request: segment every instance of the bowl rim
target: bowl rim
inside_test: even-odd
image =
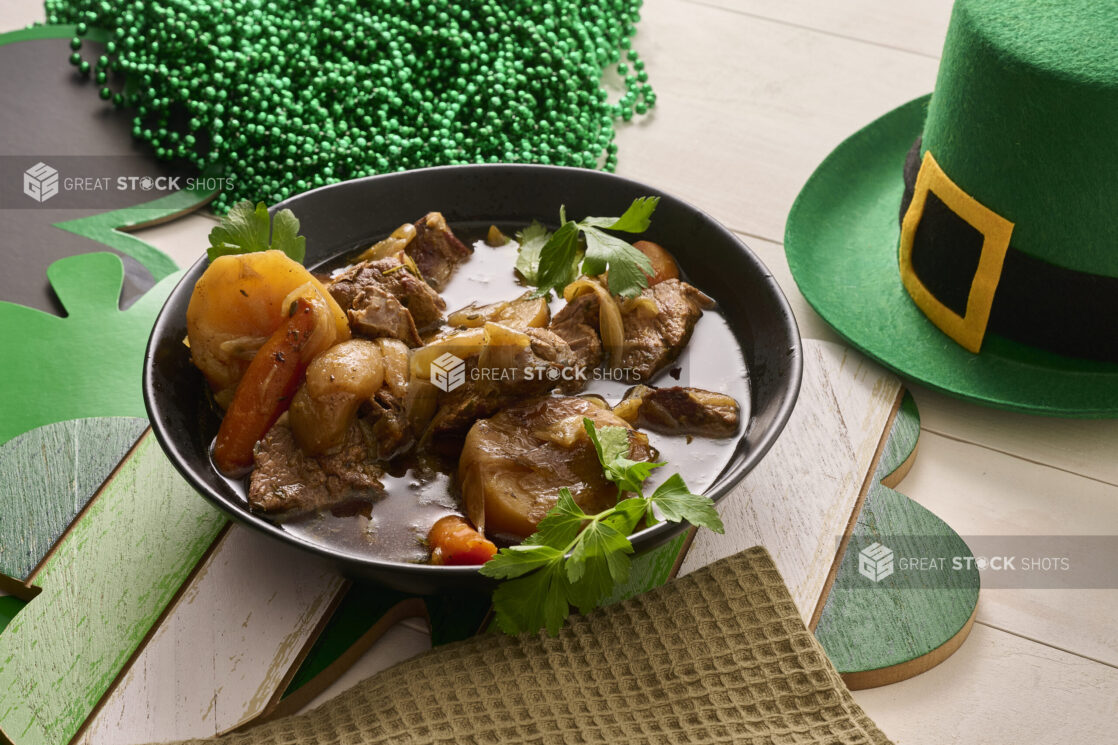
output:
[[[762,460],[783,431],[797,402],[803,374],[803,353],[801,336],[791,306],[772,273],[740,237],[705,212],[685,200],[636,180],[611,173],[580,168],[539,164],[498,163],[439,166],[380,174],[337,182],[305,191],[287,198],[269,208],[270,215],[289,207],[291,203],[315,193],[348,188],[357,183],[382,182],[412,178],[414,174],[470,171],[545,171],[552,174],[577,173],[581,177],[596,177],[621,185],[667,196],[709,224],[741,252],[777,303],[776,310],[792,343],[788,355],[788,373],[782,398],[761,440],[737,461],[728,463],[703,493],[716,503],[733,489]],[[142,386],[144,402],[152,431],[168,459],[195,490],[231,518],[259,530],[288,544],[330,560],[359,565],[362,570],[431,578],[472,577],[478,573],[479,566],[456,566],[410,563],[357,554],[309,540],[288,531],[264,517],[214,494],[187,463],[187,454],[167,431],[155,393],[155,348],[171,321],[168,308],[200,265],[208,263],[208,257],[204,254],[183,272],[183,276],[168,295],[155,321],[145,350]],[[680,524],[662,521],[629,536],[634,549],[658,545],[680,530]],[[737,449],[741,446],[750,429],[748,421],[738,438]]]

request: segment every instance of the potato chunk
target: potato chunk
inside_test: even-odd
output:
[[[483,533],[514,539],[523,539],[535,531],[538,523],[557,501],[559,488],[567,487],[578,504],[590,515],[611,507],[618,498],[617,488],[604,477],[601,465],[583,426],[583,417],[591,419],[597,427],[615,426],[629,429],[630,459],[647,461],[654,455],[645,435],[633,429],[620,417],[584,398],[547,396],[530,400],[475,423],[468,433],[459,463],[459,474],[467,516]]]
[[[219,257],[212,262],[195,285],[187,310],[187,330],[193,362],[203,373],[216,393],[233,390],[247,368],[256,351],[281,324],[288,314],[284,302],[294,290],[309,284],[322,299],[335,323],[334,340],[349,339],[350,331],[345,314],[323,286],[301,265],[277,250]]]

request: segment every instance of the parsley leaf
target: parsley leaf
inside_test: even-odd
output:
[[[537,545],[566,550],[582,528],[584,521],[590,519],[576,503],[569,489],[564,487],[559,490],[559,497],[557,503],[537,525],[537,532],[525,539],[524,544]]]
[[[678,473],[671,476],[654,491],[650,499],[653,506],[666,521],[675,522],[684,520],[698,526],[706,527],[717,533],[724,533],[724,526],[711,500],[707,497],[691,493]]]
[[[583,424],[606,475],[622,491],[636,494],[597,514],[586,515],[567,488],[560,488],[557,503],[538,524],[537,530],[520,545],[502,549],[479,570],[485,576],[505,580],[492,595],[498,627],[507,633],[535,632],[544,627],[555,636],[573,606],[585,613],[606,601],[629,576],[633,547],[629,537],[643,519],[650,525],[656,521],[655,511],[671,522],[687,521],[722,533],[722,523],[709,497],[692,494],[677,473],[658,487],[650,498],[640,492],[652,469],[665,464],[630,460],[629,429],[622,427],[596,427],[591,419],[584,417]]]
[[[627,581],[630,568],[629,554],[634,550],[628,538],[612,525],[601,519],[588,524],[566,563],[566,572],[570,585],[569,600],[583,612],[588,612],[612,593],[614,585]]]
[[[622,491],[640,493],[641,486],[655,468],[663,466],[665,462],[655,462],[633,461],[623,457],[612,462],[606,469],[606,477],[617,484]]]
[[[493,598],[496,622],[501,630],[511,635],[527,631],[533,633],[544,627],[553,636],[557,634],[569,612],[568,595],[568,585],[562,560],[554,560],[536,572],[503,583],[494,591]]]
[[[642,484],[648,477],[652,470],[666,464],[662,463],[629,460],[629,429],[618,426],[607,426],[598,431],[591,419],[585,417],[583,421],[586,432],[594,446],[606,478],[618,485],[621,491],[639,493]]]
[[[635,200],[620,218],[607,217],[603,218],[587,217],[581,223],[587,226],[633,233],[641,233],[649,228],[651,220],[651,216],[660,201],[660,197],[640,197]]]
[[[211,261],[223,255],[235,255],[275,249],[283,251],[288,257],[301,263],[305,257],[305,237],[298,235],[299,221],[289,209],[280,210],[271,221],[265,204],[261,201],[255,205],[246,200],[234,205],[209,234],[210,246],[206,251]]]
[[[541,248],[536,273],[537,296],[547,295],[554,288],[559,294],[565,286],[577,278],[579,262],[581,258],[581,248],[577,223],[568,221],[562,224]]]
[[[567,220],[564,206],[560,208],[560,228],[544,240],[547,231],[536,222],[522,230],[520,250],[515,267],[528,284],[538,287],[536,296],[546,295],[552,290],[560,291],[580,274],[595,276],[609,271],[609,289],[611,293],[625,297],[633,297],[647,287],[654,270],[649,258],[624,240],[608,234],[605,229],[639,234],[649,227],[651,216],[659,201],[659,197],[640,197],[619,217],[588,217],[579,222]]]
[[[541,250],[551,237],[551,233],[538,221],[534,221],[517,235],[519,246],[515,268],[529,285],[535,285],[538,281],[538,267],[540,259]]]
[[[608,469],[610,463],[629,454],[629,448],[628,429],[620,426],[607,426],[598,430],[591,419],[584,417],[583,421],[584,427],[602,465]]]
[[[544,566],[557,559],[563,558],[562,552],[553,547],[545,545],[527,545],[521,544],[496,555],[486,564],[487,575],[494,578],[503,579],[509,579],[517,577]]]
[[[642,497],[631,497],[620,502],[613,508],[613,513],[602,518],[602,522],[607,523],[614,527],[626,535],[630,535],[642,518],[646,516],[649,501]]]
[[[605,233],[595,228],[588,228],[583,231],[587,246],[583,268],[584,273],[590,275],[602,274],[608,269],[608,285],[610,293],[624,297],[634,297],[648,286],[649,278],[656,273],[649,257],[625,241]]]

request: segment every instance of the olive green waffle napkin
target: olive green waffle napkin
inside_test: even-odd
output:
[[[192,743],[215,742],[225,745],[374,745],[559,743],[696,745],[709,743],[852,744],[888,744],[888,740],[858,706],[802,620],[767,551],[754,548],[718,562],[643,595],[572,620],[557,637],[525,635],[515,638],[492,634],[437,648],[379,673],[309,713],[277,720],[238,734]]]

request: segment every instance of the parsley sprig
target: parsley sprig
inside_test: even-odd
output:
[[[275,249],[283,251],[289,258],[302,263],[305,257],[305,237],[297,235],[301,224],[290,209],[279,210],[271,221],[266,206],[262,201],[253,206],[252,202],[245,200],[234,205],[209,234],[210,246],[207,251],[210,262],[222,255],[235,255]]]
[[[557,634],[573,605],[584,613],[605,602],[613,593],[615,587],[627,581],[633,549],[629,537],[642,519],[650,526],[662,520],[673,522],[684,521],[722,533],[725,528],[710,498],[691,493],[678,472],[666,480],[646,498],[641,487],[653,470],[666,464],[629,460],[629,429],[611,426],[598,429],[588,417],[582,421],[602,465],[605,476],[623,492],[635,494],[618,502],[614,507],[592,515],[583,512],[567,488],[561,488],[556,506],[541,520],[535,532],[519,545],[505,548],[480,568],[481,573],[492,578],[505,580],[494,593],[493,600],[497,624],[506,633],[535,632],[544,627],[552,636]]]
[[[636,199],[620,217],[588,217],[578,222],[567,220],[564,208],[560,209],[560,228],[549,234],[541,224],[534,222],[520,234],[520,250],[516,267],[526,282],[537,287],[537,295],[546,295],[553,289],[559,292],[581,274],[596,276],[609,270],[608,289],[613,294],[631,298],[647,287],[654,270],[648,257],[629,243],[606,232],[610,230],[639,234],[649,227],[651,217],[659,201],[659,197],[642,197]]]

